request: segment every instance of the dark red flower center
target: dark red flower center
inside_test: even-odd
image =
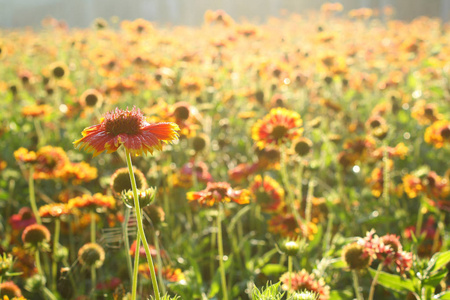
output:
[[[145,121],[143,116],[139,109],[134,107],[131,111],[118,109],[117,107],[115,111],[107,113],[104,117],[103,124],[106,132],[111,135],[116,136],[120,134],[135,135],[139,133]]]
[[[445,127],[447,128],[442,129],[441,134],[442,137],[446,139],[449,138],[450,138],[450,126]]]

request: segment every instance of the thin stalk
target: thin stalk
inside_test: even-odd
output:
[[[363,296],[361,295],[359,283],[358,278],[357,272],[354,270],[352,270],[352,274],[353,284],[357,300],[364,300]]]
[[[48,288],[44,287],[43,288],[44,295],[48,297],[49,299],[53,300],[57,300],[57,299],[54,295]]]
[[[383,173],[383,197],[386,207],[389,207],[390,198],[389,197],[389,182],[390,178],[389,173],[389,160],[388,149],[387,143],[384,144],[383,155],[383,160],[384,164]]]
[[[31,166],[29,172],[29,176],[28,180],[29,190],[30,204],[34,215],[38,224],[42,225],[42,222],[37,208],[35,195],[34,178],[34,168],[35,167]]]
[[[136,213],[136,217],[138,229],[138,234],[140,235],[145,250],[148,263],[150,269],[150,273],[151,277],[156,300],[160,300],[159,290],[156,275],[153,262],[151,255],[150,250],[144,231],[139,201],[136,182],[132,166],[131,156],[130,152],[126,149],[126,157],[128,169],[132,187],[133,192],[135,209]]]
[[[215,250],[217,238],[216,240],[216,231],[213,230],[211,233],[211,239],[210,244],[211,248],[211,252],[212,254]],[[214,275],[214,255],[211,255],[210,258],[210,273],[211,279]]]
[[[445,218],[445,213],[441,212],[438,224],[437,229],[434,236],[433,243],[432,251],[435,252],[437,252],[439,248],[439,242],[441,233],[444,233],[445,229],[445,222],[444,224]],[[445,245],[444,243],[441,244]],[[445,234],[442,235],[445,236]]]
[[[308,189],[306,201],[305,210],[305,220],[307,227],[310,222],[311,222],[312,214],[312,201],[314,189],[314,181],[311,179],[308,185]]]
[[[294,197],[291,186],[289,182],[289,180],[286,168],[286,152],[284,148],[282,152],[281,150],[281,176],[282,182],[287,193],[286,197],[287,203],[291,210],[295,218],[300,225],[301,222],[301,217],[297,209],[295,209]]]
[[[290,254],[288,257],[288,289],[288,298],[291,294],[292,288],[292,270],[293,268],[292,257]]]
[[[136,300],[137,287],[138,281],[138,270],[139,264],[140,246],[141,242],[139,233],[138,235],[137,233],[136,242],[136,246],[134,262],[134,267],[132,279],[132,300]]]
[[[125,219],[122,228],[122,230],[124,238],[124,244],[126,257],[128,272],[129,272],[130,280],[134,279],[133,278],[133,272],[131,256],[129,251],[130,247],[129,243],[128,226],[129,221],[130,217],[130,209],[129,207],[125,207]]]
[[[160,249],[159,242],[157,234],[157,233],[155,230],[154,237],[154,243],[156,250],[157,254],[158,276],[159,281],[162,294],[166,294],[166,290],[164,285],[163,282],[163,277],[162,273],[163,269],[163,262],[162,262]]]
[[[422,199],[421,198],[420,204],[416,226],[416,230],[415,233],[418,238],[421,234],[422,227],[423,223],[424,211],[423,207],[424,208]]]
[[[37,249],[35,252],[35,262],[37,270],[38,270],[38,274],[44,277],[45,277],[45,275],[42,268],[40,261],[40,257],[39,252]]]
[[[300,161],[299,164],[297,175],[297,186],[299,193],[299,199],[302,200],[303,198],[303,190],[302,183],[303,181],[304,165],[302,161]]]
[[[228,300],[227,287],[226,283],[225,268],[223,260],[224,255],[223,254],[223,245],[222,234],[221,221],[222,207],[219,203],[219,210],[217,216],[217,226],[218,234],[217,239],[218,243],[219,261],[219,265],[221,278],[222,290],[222,299],[224,300]]]
[[[374,292],[375,292],[375,288],[378,282],[377,281],[383,266],[383,265],[381,262],[378,266],[377,270],[375,274],[372,282],[371,285],[369,293],[369,300],[373,300]]]
[[[57,290],[57,266],[58,262],[56,260],[56,254],[58,250],[58,246],[60,233],[60,220],[59,218],[55,218],[54,238],[53,243],[53,251],[52,270],[52,277],[53,275],[52,282],[52,290],[55,291]]]
[[[95,218],[95,214],[92,210],[92,212],[90,212],[90,239],[91,243],[95,243],[96,241],[96,225]]]

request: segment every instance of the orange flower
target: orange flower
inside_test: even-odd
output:
[[[22,115],[24,116],[37,117],[41,116],[45,116],[49,115],[52,110],[51,106],[50,106],[46,104],[38,105],[34,104],[32,105],[31,105],[23,107],[22,111]]]
[[[115,199],[111,196],[102,195],[101,193],[97,193],[91,196],[86,194],[69,200],[68,205],[69,208],[85,208],[90,209],[90,208],[94,209],[99,208],[107,208],[111,209],[115,208],[116,203]]]
[[[284,195],[284,191],[277,181],[272,178],[268,176],[264,176],[264,180],[259,174],[254,179],[253,183],[251,184],[250,189],[254,195],[255,201],[261,206],[262,210],[266,212],[273,213],[280,209],[283,205]]]
[[[190,201],[198,201],[201,205],[208,206],[212,206],[217,203],[222,202],[228,202],[232,201],[241,204],[245,204],[249,203],[249,196],[250,192],[246,189],[240,190],[236,190],[232,189],[229,183],[225,182],[213,182],[215,183],[208,182],[206,189],[198,192],[191,192],[187,193],[187,199]]]
[[[446,143],[450,143],[450,121],[444,120],[440,120],[435,122],[430,126],[426,129],[424,137],[425,141],[430,144],[434,144],[432,145],[437,148],[442,148]]]
[[[69,159],[66,153],[62,148],[50,146],[46,146],[39,149],[36,153],[37,158],[37,162],[35,168],[34,179],[48,179],[61,178],[64,174],[65,167],[69,163]]]
[[[60,203],[53,203],[51,204],[45,205],[40,207],[39,210],[39,215],[43,218],[49,218],[53,217],[54,218],[58,218],[64,215],[66,215],[70,214],[70,211],[67,205],[68,204]]]
[[[101,119],[101,123],[87,128],[82,132],[84,137],[74,142],[75,147],[81,149],[85,148],[87,152],[94,152],[94,157],[106,150],[108,154],[114,152],[123,144],[126,149],[133,155],[147,154],[148,152],[153,153],[154,148],[162,150],[161,140],[167,143],[177,139],[179,127],[173,123],[167,122],[148,124],[141,112],[138,108],[134,107],[131,111],[127,110],[122,110],[118,108],[114,111],[106,113],[104,117]]]
[[[278,145],[301,135],[303,131],[302,124],[302,120],[299,114],[293,111],[283,108],[274,108],[263,119],[258,121],[252,128],[252,138],[256,141],[257,145],[260,149],[264,148],[267,144],[273,144]]]
[[[420,192],[424,191],[425,187],[423,185],[420,179],[420,178],[410,174],[406,174],[402,179],[404,187],[405,192],[408,196],[409,198],[413,198],[417,197]]]
[[[280,277],[280,281],[283,282],[282,289],[286,291],[289,290],[289,282],[291,277],[291,292],[302,292],[306,290],[310,292],[317,293],[319,296],[318,300],[326,300],[330,299],[330,287],[326,285],[324,280],[322,278],[316,279],[314,274],[310,274],[304,269],[299,272],[294,273],[290,275],[289,273],[285,273]]]

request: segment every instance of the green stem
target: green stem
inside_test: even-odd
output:
[[[389,207],[390,198],[389,197],[389,179],[390,181],[389,172],[389,160],[388,149],[387,143],[384,143],[383,156],[384,167],[383,170],[383,197],[386,207]]]
[[[420,237],[421,233],[422,225],[423,225],[424,209],[423,209],[424,207],[422,199],[420,201],[420,205],[418,213],[418,217],[417,220],[415,233],[416,237]]]
[[[140,235],[145,250],[148,263],[150,269],[150,273],[151,277],[156,300],[160,300],[159,290],[156,275],[153,262],[150,251],[149,245],[148,245],[144,231],[139,201],[136,182],[132,166],[131,156],[130,152],[126,149],[126,157],[128,169],[132,186],[135,206],[137,224],[138,228],[138,234]]]
[[[226,283],[225,268],[223,260],[224,257],[223,252],[223,245],[222,234],[221,221],[222,207],[219,203],[219,210],[217,216],[217,229],[218,234],[217,239],[218,243],[219,261],[220,273],[221,277],[222,291],[222,299],[224,300],[228,300],[227,287]]]
[[[92,211],[90,214],[90,239],[91,243],[95,243],[96,241],[96,226],[95,217],[95,213]]]
[[[43,286],[43,291],[46,297],[47,296],[49,299],[53,300],[57,300],[57,299],[54,295],[48,288],[44,287]]]
[[[58,263],[56,260],[56,254],[58,250],[58,246],[60,233],[60,220],[59,218],[55,218],[54,238],[53,243],[53,251],[52,270],[52,274],[53,278],[52,283],[52,290],[55,291],[57,290],[57,267]]]
[[[163,277],[162,273],[163,269],[163,263],[161,257],[159,242],[157,234],[157,231],[155,231],[154,236],[154,243],[156,250],[157,254],[158,276],[159,281],[162,294],[166,294],[166,290],[164,285],[163,282]]]
[[[441,233],[445,233],[445,222],[444,224],[445,218],[445,213],[441,212],[438,224],[437,229],[434,236],[432,249],[433,253],[438,251],[439,247],[439,242]],[[441,244],[445,245],[444,243]],[[442,235],[445,236],[445,234]]]
[[[292,194],[292,189],[290,184],[286,168],[286,149],[282,149],[281,154],[281,179],[287,194],[286,197],[287,203],[291,210],[299,225],[300,227],[301,221],[301,217],[297,209],[295,209],[294,196],[293,192]]]
[[[96,292],[96,268],[95,266],[91,266],[91,284],[92,282],[91,291],[91,297],[93,300],[96,299],[95,290]]]
[[[311,179],[308,185],[308,191],[306,200],[305,211],[305,217],[306,227],[311,222],[312,214],[312,201],[314,189],[314,181]]]
[[[302,161],[300,161],[298,169],[297,178],[297,186],[299,193],[299,200],[302,201],[303,197],[303,188],[302,183],[303,181],[304,165]]]
[[[214,231],[212,231],[211,236],[210,247],[211,245],[211,252],[212,254],[216,246],[216,240],[217,242],[216,236],[216,232]],[[214,274],[214,255],[211,255],[210,258],[210,277],[213,278]]]
[[[292,289],[292,257],[290,254],[288,257],[288,289],[288,298],[291,295]]]
[[[369,300],[373,300],[374,292],[375,292],[375,288],[378,282],[379,281],[377,281],[383,266],[383,263],[380,263],[378,266],[377,270],[375,274],[372,282],[371,285],[369,293]]]
[[[31,166],[29,172],[28,185],[29,183],[29,190],[30,204],[37,222],[38,224],[42,225],[42,222],[37,208],[35,195],[34,178],[34,168],[35,167]]]
[[[40,257],[39,252],[37,249],[35,252],[35,261],[36,267],[38,271],[38,274],[44,277],[45,277],[45,275],[42,269],[42,267],[40,261]]]
[[[132,300],[136,300],[137,289],[138,277],[139,258],[140,254],[140,245],[141,243],[140,236],[141,235],[137,234],[136,241],[136,246],[134,256],[135,254],[134,263],[134,267],[132,281]]]
[[[124,239],[124,244],[126,256],[127,263],[127,267],[129,272],[130,280],[134,279],[133,278],[133,273],[132,262],[130,253],[129,248],[130,250],[129,240],[128,229],[128,225],[130,217],[130,208],[126,206],[125,211],[125,219],[122,228]]]
[[[354,287],[357,300],[364,300],[363,296],[361,294],[359,285],[358,276],[355,270],[352,270],[352,274],[353,284]]]

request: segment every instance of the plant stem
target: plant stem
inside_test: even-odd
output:
[[[363,296],[361,294],[359,285],[358,276],[355,270],[352,270],[352,274],[353,284],[354,287],[357,300],[364,300]]]
[[[162,294],[166,294],[166,290],[164,285],[163,282],[162,272],[163,270],[163,264],[162,262],[160,249],[159,242],[157,234],[158,231],[155,230],[154,237],[154,243],[156,250],[157,254],[158,276],[159,281]]]
[[[423,222],[423,216],[424,218],[423,209],[423,201],[421,198],[420,203],[420,205],[418,213],[418,217],[417,219],[415,235],[418,237],[422,234],[421,233]]]
[[[291,294],[292,288],[292,257],[290,254],[288,257],[288,274],[289,278],[288,285],[288,298]]]
[[[130,217],[130,209],[129,207],[125,207],[125,219],[122,228],[124,239],[124,244],[127,261],[127,266],[129,274],[131,281],[133,278],[133,270],[132,265],[131,256],[129,252],[130,248],[129,241],[128,229],[128,225]]]
[[[44,277],[45,277],[45,275],[42,269],[42,267],[40,261],[40,257],[39,252],[37,249],[35,252],[35,261],[36,267],[38,271],[38,274]]]
[[[96,225],[95,218],[95,214],[92,210],[92,212],[90,212],[90,239],[91,243],[95,243],[96,241]]]
[[[30,204],[34,215],[38,224],[42,225],[42,222],[37,208],[35,195],[34,178],[34,168],[35,167],[31,166],[29,172],[28,185],[29,183],[29,190]]]
[[[136,300],[137,287],[138,279],[139,255],[140,257],[140,245],[141,243],[140,236],[141,235],[137,234],[136,241],[136,246],[134,256],[135,254],[134,261],[134,267],[132,281],[132,300]]]
[[[136,213],[136,217],[138,229],[138,234],[140,235],[145,250],[148,263],[150,269],[150,273],[151,277],[156,300],[160,300],[159,290],[156,276],[153,262],[150,251],[149,245],[148,245],[144,231],[139,201],[136,182],[132,166],[131,156],[130,152],[126,149],[126,157],[128,169],[132,187],[133,192],[135,209]]]
[[[58,262],[56,260],[56,254],[58,250],[58,246],[60,233],[60,220],[59,218],[55,218],[54,238],[53,243],[53,251],[52,270],[52,274],[53,278],[52,283],[52,290],[56,292],[57,286],[57,266]]]
[[[310,179],[310,181],[308,185],[308,189],[306,201],[305,210],[305,222],[307,227],[308,225],[311,221],[312,215],[311,217],[312,211],[312,201],[314,189],[314,183],[313,179]]]
[[[224,256],[223,253],[222,229],[221,226],[221,215],[223,210],[221,205],[219,203],[219,210],[217,216],[217,229],[218,235],[217,239],[218,243],[219,261],[220,272],[221,276],[222,290],[222,299],[224,300],[228,300],[227,289],[225,273],[225,269],[223,261]]]
[[[389,206],[390,199],[389,196],[389,179],[390,181],[389,172],[389,160],[388,149],[387,143],[384,143],[383,154],[383,160],[384,164],[383,173],[383,195],[384,203],[388,208]]]
[[[372,281],[369,294],[369,300],[373,300],[374,293],[375,291],[375,286],[376,288],[378,278],[383,266],[383,265],[381,262],[378,266],[377,270]]]
[[[289,180],[286,168],[286,149],[282,149],[281,153],[281,157],[280,170],[282,182],[287,193],[286,197],[287,203],[293,214],[299,225],[300,227],[301,221],[301,217],[297,209],[295,208],[294,197],[291,186],[289,182]]]
[[[439,221],[437,227],[437,229],[434,236],[433,243],[432,251],[436,253],[439,249],[439,242],[441,233],[443,233],[443,237],[445,237],[445,222],[444,224],[445,218],[445,213],[441,212],[440,215]],[[441,244],[445,245],[444,243]]]

